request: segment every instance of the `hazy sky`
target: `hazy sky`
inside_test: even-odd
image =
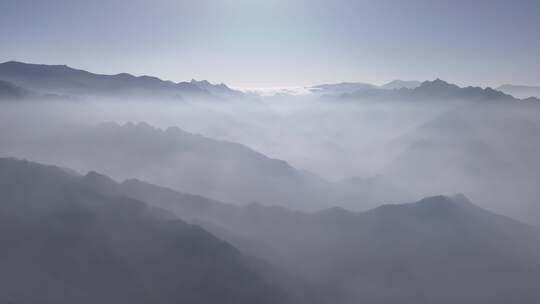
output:
[[[289,86],[342,81],[385,82],[393,79],[422,80],[439,77],[459,84],[496,85],[509,82],[540,85],[540,1],[534,0],[356,0],[175,0],[0,0],[0,61],[15,60],[38,63],[63,64],[102,73],[120,73],[147,74],[178,81],[194,78],[226,83],[236,86]]]

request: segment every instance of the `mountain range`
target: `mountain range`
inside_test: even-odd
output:
[[[388,143],[384,148],[399,151],[392,160],[387,163],[380,174],[391,177],[399,182],[399,186],[414,193],[446,193],[458,190],[465,193],[481,206],[486,206],[497,211],[536,225],[540,224],[539,210],[536,181],[540,178],[538,162],[534,161],[540,150],[540,144],[535,139],[540,131],[540,125],[537,119],[538,110],[537,103],[503,102],[493,103],[487,102],[460,104],[443,111],[432,118],[405,132]]]
[[[414,203],[381,206],[365,212],[352,212],[338,207],[309,213],[255,204],[237,206],[175,191],[132,179],[118,183],[106,176],[94,172],[76,176],[69,170],[6,158],[0,160],[0,185],[3,195],[0,237],[8,250],[2,251],[2,299],[14,303],[33,303],[46,294],[57,303],[105,303],[157,301],[161,303],[185,302],[194,303],[288,303],[292,301],[303,303],[359,303],[538,303],[540,296],[536,284],[540,278],[540,230],[477,207],[462,195],[429,197]],[[273,279],[289,277],[290,287],[274,285]],[[258,266],[247,256],[256,256],[265,267]]]
[[[150,206],[138,200],[127,197],[113,196],[97,191],[83,178],[71,175],[61,168],[11,159],[0,159],[0,191],[2,198],[0,205],[0,240],[4,248],[0,253],[0,302],[6,303],[232,303],[292,303],[285,292],[269,283],[257,269],[257,262],[246,257],[234,247],[210,234],[200,227],[186,223],[167,211]]]
[[[389,90],[375,88],[375,89],[362,90],[349,93],[342,94],[341,98],[345,99],[370,100],[417,101],[451,100],[458,101],[484,101],[495,102],[516,101],[539,102],[540,99],[532,97],[524,99],[519,99],[489,87],[484,89],[479,87],[460,87],[442,80],[438,79],[431,81],[424,81],[418,87],[410,88],[404,88]]]
[[[96,74],[62,65],[31,64],[13,61],[0,63],[0,80],[6,81],[23,88],[42,94],[66,95],[73,97],[100,97],[133,98],[142,99],[151,97],[155,98],[182,99],[195,99],[216,100],[241,96],[241,92],[230,89],[225,84],[213,85],[206,81],[177,82],[166,81],[150,76],[136,76],[126,73],[111,75]]]
[[[245,98],[249,96],[242,92],[231,88],[224,84],[213,84],[205,80],[175,83],[171,81],[167,81],[151,76],[136,76],[126,73],[111,75],[97,74],[63,65],[32,64],[13,61],[0,63],[0,99],[6,99],[12,95],[15,99],[34,98],[40,95],[51,98],[74,99],[88,97],[97,97],[137,99],[160,98],[179,100],[233,100]],[[488,99],[505,100],[520,99],[537,102],[540,95],[540,88],[534,86],[502,85],[495,90],[490,88],[483,89],[478,87],[459,87],[437,79],[433,81],[411,81],[395,80],[380,86],[366,83],[352,82],[345,82],[333,84],[324,84],[307,87],[307,91],[320,95],[336,95],[348,99],[418,100],[433,99]]]
[[[129,180],[121,184],[122,191],[172,211],[179,216],[197,220],[199,224],[243,250],[263,257],[273,265],[278,265],[292,272],[329,296],[337,303],[466,303],[474,299],[474,303],[501,303],[517,301],[533,304],[538,298],[533,282],[540,276],[540,263],[539,231],[535,228],[489,212],[474,205],[462,195],[451,197],[439,196],[427,198],[415,203],[398,205],[385,205],[366,212],[351,212],[341,208],[333,208],[311,213],[294,212],[284,208],[253,205],[242,207],[225,205],[176,193],[135,180]]]
[[[328,98],[338,97],[342,99],[372,100],[413,101],[438,100],[458,100],[467,101],[472,100],[477,101],[481,100],[500,101],[529,101],[536,102],[540,101],[533,93],[529,95],[518,92],[517,86],[514,90],[508,86],[499,87],[498,89],[474,87],[460,87],[454,84],[449,83],[440,79],[425,82],[395,80],[389,83],[379,86],[363,83],[348,83],[326,84],[314,86],[309,88],[310,91]],[[512,91],[517,93],[518,99],[513,96]],[[535,87],[527,87],[531,90],[535,90]]]
[[[216,96],[231,98],[241,98],[245,95],[240,91],[232,89],[223,83],[219,84],[213,84],[207,81],[208,80],[204,80],[198,81],[193,79],[189,82],[201,89],[205,90]]]
[[[387,90],[392,90],[397,89],[408,88],[412,89],[417,87],[421,85],[421,81],[412,81],[394,80],[388,83],[387,83],[380,86],[372,84],[367,83],[355,82],[346,82],[331,84],[324,84],[312,86],[307,88],[310,92],[317,94],[345,94],[378,89]]]
[[[221,201],[243,204],[255,202],[266,205],[277,205],[297,209],[313,210],[333,206],[341,206],[353,210],[365,210],[382,204],[409,201],[432,194],[463,192],[481,206],[535,225],[540,225],[540,206],[537,199],[539,193],[535,181],[540,178],[537,157],[540,147],[536,138],[539,131],[537,103],[502,98],[499,102],[483,98],[484,89],[474,89],[480,99],[435,101],[429,98],[416,102],[412,99],[389,102],[385,100],[329,102],[324,99],[298,104],[306,109],[280,117],[263,103],[243,103],[236,107],[231,103],[202,105],[200,110],[192,111],[193,107],[165,107],[169,113],[151,112],[160,105],[120,104],[97,111],[92,103],[70,108],[75,103],[51,104],[27,104],[17,108],[5,106],[0,119],[0,156],[15,156],[72,168],[81,172],[96,170],[119,180],[136,178],[183,192],[201,195]],[[425,92],[465,92],[462,88],[438,81],[443,90],[430,90],[431,82],[415,89],[400,89],[405,95],[432,96]],[[181,125],[206,135],[188,132],[176,127],[157,128],[145,123],[124,123],[133,119],[152,119],[162,126]],[[363,157],[380,163],[364,172]],[[347,172],[336,179],[326,175],[326,171]],[[227,109],[227,115],[210,113],[218,107]],[[121,123],[96,123],[103,120],[125,121]],[[135,116],[128,114],[132,107],[139,113]],[[316,169],[316,174],[302,168]],[[187,119],[201,120],[194,124]],[[378,138],[370,141],[370,135]]]
[[[257,202],[269,205],[280,205],[298,209],[306,208],[312,210],[335,204],[355,205],[360,201],[366,206],[374,206],[382,201],[392,202],[408,198],[405,192],[392,185],[390,181],[381,178],[363,182],[359,180],[338,182],[330,182],[312,173],[293,167],[283,160],[270,158],[241,144],[213,139],[184,131],[176,127],[161,130],[144,123],[119,125],[115,123],[105,123],[94,126],[77,125],[61,126],[50,129],[43,129],[38,138],[28,125],[20,126],[18,120],[12,124],[4,123],[0,135],[0,142],[3,146],[1,155],[13,155],[74,168],[81,171],[96,170],[120,179],[132,177],[146,180],[184,192],[197,194],[228,202],[245,203]]]
[[[430,197],[415,203],[398,205],[386,205],[364,212],[351,212],[341,208],[332,208],[312,213],[303,213],[282,208],[252,204],[243,207],[225,204],[179,193],[135,180],[128,180],[120,184],[111,184],[111,180],[101,179],[100,187],[145,200],[152,204],[175,212],[178,216],[195,221],[213,233],[229,241],[240,249],[263,257],[273,265],[278,265],[292,272],[339,303],[467,303],[472,299],[477,303],[501,303],[516,301],[533,304],[538,298],[533,283],[540,275],[540,260],[539,231],[535,228],[489,212],[474,205],[462,195]],[[516,295],[515,289],[522,291]]]

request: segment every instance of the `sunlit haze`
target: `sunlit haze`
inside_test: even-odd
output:
[[[175,81],[202,79],[239,87],[286,87],[345,81],[366,82],[380,84],[396,79],[425,80],[439,78],[462,85],[497,86],[506,83],[540,84],[540,63],[537,59],[540,47],[537,31],[540,26],[540,2],[533,0],[506,1],[502,0],[422,0],[400,1],[378,0],[202,0],[192,1],[184,0],[130,1],[127,7],[122,0],[53,0],[47,1],[5,0],[0,2],[0,61],[14,60],[32,63],[63,64],[100,73],[114,74],[124,72],[140,75],[151,75]]]

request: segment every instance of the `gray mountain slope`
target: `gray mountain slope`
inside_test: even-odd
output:
[[[0,141],[3,147],[1,153],[6,156],[15,155],[38,161],[57,164],[84,172],[95,169],[117,179],[137,178],[184,192],[197,194],[227,202],[242,203],[259,202],[265,204],[287,206],[293,208],[304,208],[313,210],[335,204],[339,201],[345,203],[363,200],[373,205],[382,201],[395,201],[388,198],[400,196],[399,190],[382,192],[370,192],[368,187],[352,186],[348,183],[331,183],[315,175],[293,167],[284,161],[270,158],[241,144],[216,140],[187,132],[175,127],[164,130],[155,128],[143,123],[119,125],[112,122],[95,126],[81,126],[59,127],[53,130],[45,129],[37,138],[36,133],[24,126],[7,127],[0,131]],[[383,179],[372,181],[383,188],[386,183]],[[24,130],[20,132],[12,132],[15,128]]]
[[[136,180],[129,180],[122,183],[104,182],[110,190],[146,200],[151,204],[170,210],[187,220],[194,220],[242,248],[250,249],[274,265],[278,265],[304,280],[338,303],[506,303],[510,302],[535,303],[540,299],[535,283],[540,279],[540,231],[536,228],[490,212],[475,206],[462,195],[430,197],[414,203],[397,205],[385,205],[366,212],[351,212],[341,208],[333,208],[311,213],[292,211],[285,208],[257,205],[238,206],[225,204],[199,197],[179,193]]]
[[[2,158],[0,162],[0,242],[4,245],[0,255],[0,301],[7,303],[243,303],[289,303],[288,297],[280,290],[270,285],[238,250],[197,226],[187,224],[164,210],[153,208],[138,200],[120,196],[112,196],[90,187],[82,177],[70,175],[63,169],[29,162]]]

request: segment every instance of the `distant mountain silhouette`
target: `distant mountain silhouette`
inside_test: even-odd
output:
[[[534,161],[540,153],[540,145],[535,139],[540,133],[540,126],[537,118],[538,108],[537,103],[515,102],[490,103],[486,102],[469,102],[450,105],[428,120],[419,123],[413,128],[393,139],[386,148],[397,152],[381,171],[382,175],[392,177],[401,188],[407,189],[413,193],[445,193],[459,191],[465,193],[481,206],[487,206],[496,211],[536,225],[540,225],[540,213],[534,211],[539,209],[536,181],[540,179],[540,164]]]
[[[417,87],[421,85],[422,82],[418,81],[408,81],[398,80],[394,80],[381,86],[381,88],[388,89],[395,89],[408,88],[412,89]]]
[[[375,89],[358,91],[351,93],[342,95],[342,98],[347,99],[389,100],[420,101],[452,100],[459,101],[487,101],[491,102],[512,101],[520,101],[522,100],[488,87],[484,89],[479,87],[460,87],[442,80],[437,79],[433,81],[426,81],[420,84],[420,86],[413,88],[404,88],[392,90]],[[525,101],[536,102],[540,101],[536,99],[528,99]]]
[[[11,82],[17,85],[45,94],[53,94],[79,96],[129,97],[134,98],[163,97],[180,99],[185,97],[214,99],[218,97],[208,90],[221,93],[225,91],[231,94],[224,86],[215,86],[208,83],[203,87],[202,83],[184,82],[176,83],[149,76],[135,76],[125,73],[114,75],[108,75],[96,74],[62,65],[53,65],[31,64],[11,61],[0,64],[0,79]]]
[[[399,190],[389,191],[395,187],[385,186],[385,180],[375,180],[368,184],[331,183],[313,174],[293,167],[283,160],[270,158],[243,145],[236,143],[216,140],[184,131],[176,127],[161,130],[144,123],[119,125],[114,123],[105,123],[94,127],[82,126],[61,127],[47,135],[41,132],[39,140],[24,135],[6,131],[0,133],[0,143],[3,147],[2,153],[16,155],[30,159],[74,168],[81,171],[96,170],[119,179],[132,177],[146,180],[184,192],[202,195],[227,202],[244,203],[259,202],[265,204],[280,205],[296,208],[316,209],[339,203],[346,205],[374,206],[380,202],[395,202],[397,198],[406,199]],[[383,188],[387,191],[373,190]]]
[[[6,158],[0,160],[0,240],[4,249],[0,253],[0,303],[176,303],[290,303],[288,298],[283,292],[266,281],[251,260],[243,256],[237,249],[207,232],[200,227],[188,224],[163,209],[152,208],[139,200],[97,191],[90,182],[97,177],[92,173],[84,177],[70,175],[60,168]]]
[[[414,203],[395,205],[386,205],[361,213],[351,212],[341,208],[333,208],[311,213],[292,211],[285,208],[257,205],[237,206],[179,193],[136,180],[128,180],[122,183],[108,182],[94,184],[100,188],[147,201],[151,205],[169,210],[188,221],[196,221],[217,235],[229,241],[242,250],[259,256],[307,281],[312,286],[319,286],[317,290],[337,303],[506,303],[511,302],[536,303],[540,298],[535,282],[540,278],[540,230],[477,207],[462,195],[429,197]]]
[[[490,111],[479,106],[478,108],[469,107],[450,110],[404,135],[398,141],[410,143],[389,166],[387,174],[391,174],[399,180],[414,180],[426,183],[430,181],[439,182],[435,180],[440,174],[440,170],[444,169],[448,176],[472,177],[480,179],[487,176],[495,176],[504,173],[512,176],[512,170],[508,163],[500,158],[491,146],[490,140],[477,130],[483,125],[474,120],[478,117],[470,113],[474,111],[484,111],[487,115]]]
[[[348,94],[361,92],[382,89],[389,90],[405,88],[415,88],[420,86],[421,82],[417,81],[409,81],[395,80],[386,84],[379,86],[367,83],[351,82],[347,82],[332,84],[322,84],[306,88],[313,93],[324,95],[331,95]]]
[[[470,87],[460,87],[454,84],[449,83],[440,79],[435,79],[437,80],[420,82],[416,81],[406,81],[396,80],[381,86],[363,83],[349,83],[325,84],[307,88],[312,92],[331,98],[336,96],[342,99],[381,100],[426,101],[445,100],[468,101],[488,101],[492,102],[515,101],[540,102],[540,99],[535,98],[519,99],[512,96],[491,88]]]
[[[540,86],[532,86],[518,85],[506,84],[498,87],[497,89],[504,92],[508,94],[510,94],[519,98],[527,98],[531,97],[540,98]]]
[[[177,99],[190,98],[211,100],[247,97],[244,93],[230,88],[224,84],[212,84],[206,80],[174,83],[150,76],[136,76],[126,73],[111,75],[96,74],[64,65],[31,64],[13,61],[0,63],[0,81],[8,82],[17,87],[36,92],[39,96],[67,98],[91,96],[122,98],[143,99],[152,97],[159,98]],[[449,99],[482,100],[517,100],[509,94],[530,102],[539,102],[540,87],[528,86],[502,85],[496,90],[490,88],[468,87],[461,88],[438,79],[424,82],[395,80],[381,86],[365,83],[347,82],[332,84],[324,84],[308,87],[307,90],[321,95],[339,95],[347,99],[365,99],[402,100]],[[20,92],[16,93],[10,88],[12,96],[20,96]],[[1,94],[8,94],[5,87],[2,90],[7,92]]]
[[[245,95],[240,91],[232,89],[223,83],[219,84],[213,84],[205,80],[198,81],[193,79],[190,82],[190,83],[217,96],[231,98],[241,98]]]

